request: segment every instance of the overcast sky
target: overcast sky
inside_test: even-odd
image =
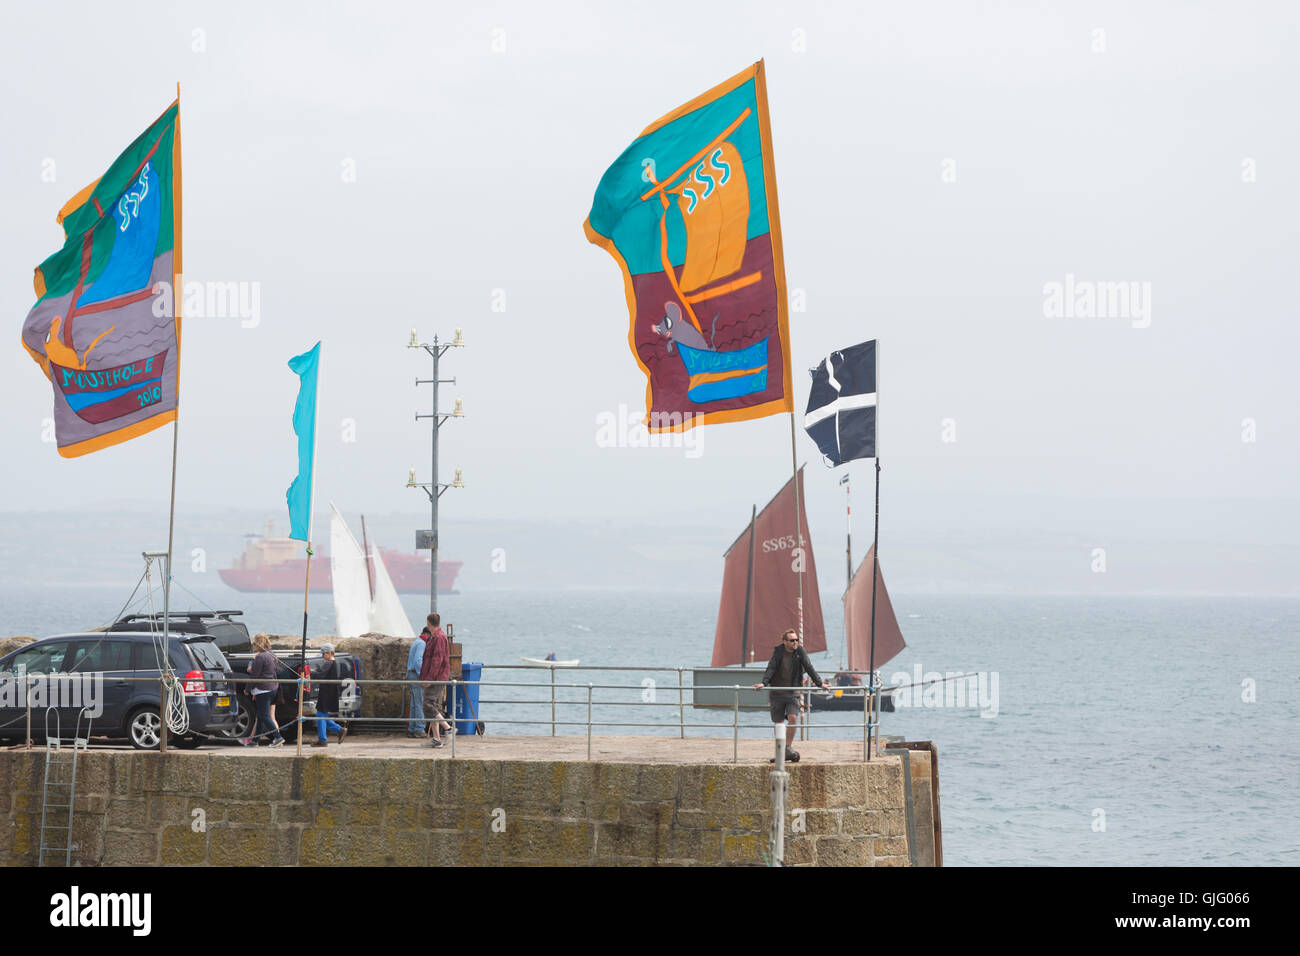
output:
[[[799,413],[806,397],[807,369],[833,348],[880,339],[884,527],[898,534],[928,521],[1038,522],[1020,502],[1159,501],[1191,527],[1204,499],[1275,499],[1279,521],[1258,533],[1291,540],[1300,470],[1296,269],[1299,147],[1294,100],[1300,81],[1296,8],[1289,4],[1176,3],[662,4],[218,4],[6,5],[0,37],[5,228],[0,233],[0,295],[13,335],[0,357],[3,508],[99,509],[124,500],[157,502],[165,526],[171,428],[78,460],[63,460],[42,436],[51,390],[17,340],[32,299],[31,269],[61,244],[55,214],[182,91],[185,278],[258,284],[260,315],[185,321],[177,491],[183,507],[257,505],[278,516],[296,466],[290,419],[297,383],[285,361],[323,339],[318,495],[353,513],[424,509],[424,494],[403,487],[409,466],[429,480],[428,389],[429,358],[404,347],[412,326],[425,338],[463,327],[467,348],[447,354],[443,404],[462,396],[467,417],[442,429],[442,480],[461,466],[467,487],[443,497],[445,513],[460,518],[586,517],[738,525],[790,475],[790,418],[703,428],[697,450],[598,448],[597,416],[643,408],[645,380],[627,347],[627,314],[618,266],[581,231],[599,176],[646,124],[762,57],[766,62],[788,284],[804,305],[790,320]],[[1045,287],[1079,281],[1136,283],[1129,316],[1052,316]],[[839,528],[843,498],[800,427],[814,527]],[[854,463],[855,493],[865,515],[871,465]]]

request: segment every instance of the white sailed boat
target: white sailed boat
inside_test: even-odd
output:
[[[560,667],[576,667],[580,663],[579,659],[567,660],[549,660],[526,657],[521,658],[523,663],[537,666],[553,668]]]
[[[339,637],[354,637],[374,633],[409,639],[416,637],[381,556],[367,547],[358,544],[336,506],[331,501],[330,558],[337,633]]]

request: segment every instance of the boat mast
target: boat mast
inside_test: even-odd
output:
[[[372,562],[367,539],[364,515],[361,515],[361,524],[363,532],[363,549],[365,560],[370,599],[373,603],[375,591],[371,564]]]
[[[749,529],[750,542],[747,571],[746,588],[742,631],[741,666],[749,662],[748,638],[749,634],[753,571],[755,548],[755,539],[754,535],[756,518],[756,504],[752,506],[751,523]]]

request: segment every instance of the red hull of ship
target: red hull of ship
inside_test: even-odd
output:
[[[225,568],[219,570],[220,578],[229,586],[242,592],[302,592],[306,571],[306,558],[286,561],[272,566],[255,569]],[[429,562],[418,557],[387,551],[384,555],[385,566],[398,593],[429,593]],[[332,574],[328,556],[320,556],[314,563],[311,575],[311,589],[313,591],[332,591]],[[463,562],[439,560],[438,591],[444,593],[452,591]]]

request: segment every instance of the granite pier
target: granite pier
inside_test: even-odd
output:
[[[735,763],[731,738],[599,737],[585,737],[493,736],[458,738],[455,752],[403,737],[355,734],[341,745],[310,749],[221,746],[159,753],[96,745],[79,758],[74,817],[73,866],[162,865],[586,866],[591,865],[763,865],[770,827],[768,741],[743,738]],[[931,744],[909,744],[910,776],[897,753],[881,753],[864,763],[861,741],[806,741],[798,744],[804,760],[789,767],[785,864],[823,866],[941,865],[936,755]],[[45,753],[39,748],[0,750],[0,864],[32,867],[38,860]]]

